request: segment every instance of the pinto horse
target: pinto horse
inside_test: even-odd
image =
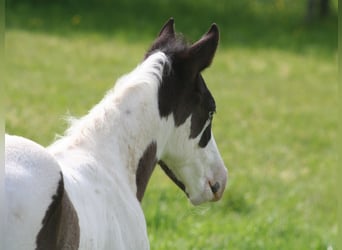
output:
[[[82,118],[74,120],[64,135],[47,148],[22,137],[5,135],[5,215],[6,220],[3,250],[36,249],[43,250],[66,249],[149,249],[149,244],[145,219],[140,203],[153,170],[158,163],[164,171],[184,192],[192,204],[196,205],[209,201],[218,201],[222,196],[227,182],[227,171],[216,145],[211,129],[213,117],[216,109],[215,102],[200,73],[211,64],[219,41],[219,31],[217,25],[213,24],[208,32],[199,40],[192,44],[186,43],[183,37],[175,33],[172,17],[163,27],[141,63],[133,71],[119,79],[112,90]]]

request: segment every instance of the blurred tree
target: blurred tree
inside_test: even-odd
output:
[[[328,0],[308,0],[307,3],[307,9],[306,20],[309,22],[313,21],[317,17],[323,18],[329,15],[330,11],[330,1]]]

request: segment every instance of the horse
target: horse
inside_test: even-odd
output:
[[[36,249],[40,250],[69,249],[150,249],[146,223],[141,204],[147,185],[155,166],[159,165],[175,184],[182,190],[193,205],[220,200],[225,189],[228,176],[227,170],[217,147],[212,131],[212,123],[216,108],[215,100],[207,87],[201,72],[211,65],[219,40],[219,28],[214,22],[210,28],[197,42],[191,44],[185,41],[184,37],[175,32],[174,19],[170,18],[165,24],[138,66],[134,70],[118,79],[113,88],[107,92],[103,99],[84,116],[78,119],[74,118],[66,132],[48,147],[44,147],[31,140],[19,136],[5,135],[5,208],[6,228],[3,242],[5,250]]]

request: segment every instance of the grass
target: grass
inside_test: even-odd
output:
[[[165,7],[170,1],[144,1],[150,10],[138,16],[143,4],[135,0],[135,7],[128,1],[121,1],[116,9],[108,1],[102,0],[101,4],[107,8],[71,5],[67,10],[57,3],[35,7],[24,3],[8,4],[7,15],[6,51],[7,61],[5,80],[6,93],[4,97],[7,132],[26,136],[46,146],[53,140],[56,133],[62,133],[66,126],[62,118],[68,112],[79,117],[98,102],[118,77],[134,68],[141,60],[143,55],[164,21],[170,16],[175,16],[177,29],[189,35],[192,40],[196,39],[208,28],[213,19],[221,26],[221,45],[211,68],[203,74],[216,100],[218,112],[215,117],[213,129],[219,148],[230,173],[230,181],[223,199],[217,203],[210,203],[195,207],[191,206],[181,191],[158,169],[153,175],[142,204],[146,217],[152,249],[336,249],[337,227],[337,204],[334,178],[337,162],[335,139],[337,135],[337,71],[336,16],[310,25],[302,24],[300,14],[303,10],[298,3],[286,8],[286,1],[222,1],[223,6],[200,1],[195,5],[190,1],[175,1],[171,9]],[[151,11],[157,6],[159,11]],[[209,15],[196,16],[205,13]]]

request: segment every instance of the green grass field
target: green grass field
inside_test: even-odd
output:
[[[303,9],[296,0],[289,8],[286,1],[222,1],[222,5],[211,6],[212,1],[177,1],[169,8],[170,1],[158,1],[158,11],[151,10],[138,15],[143,2],[137,1],[134,9],[126,0],[114,8],[108,1],[103,0],[99,3],[109,8],[81,6],[55,4],[34,6],[21,3],[9,5],[7,11],[5,96],[6,132],[28,137],[44,145],[51,143],[56,134],[62,134],[66,127],[64,117],[69,114],[81,116],[102,98],[118,77],[131,70],[138,64],[163,23],[170,15],[175,17],[177,30],[189,35],[189,40],[195,40],[208,29],[212,21],[216,21],[221,29],[221,44],[211,68],[204,72],[204,77],[217,102],[217,114],[214,120],[213,130],[222,155],[229,170],[229,185],[221,202],[192,207],[182,192],[157,168],[149,185],[142,204],[146,217],[151,245],[151,249],[218,249],[272,249],[276,250],[317,249],[336,249],[337,227],[336,175],[337,98],[337,15],[310,25],[302,22]],[[144,3],[151,8],[155,3],[149,0]]]

